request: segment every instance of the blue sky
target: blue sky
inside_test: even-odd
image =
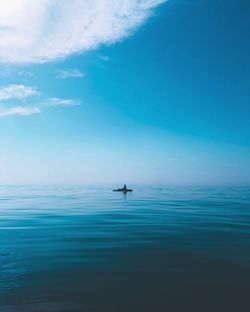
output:
[[[250,179],[250,87],[250,42],[250,4],[243,0],[235,1],[124,0],[120,2],[110,0],[86,1],[74,0],[70,2],[44,0],[32,4],[26,0],[12,0],[5,4],[0,16],[0,183],[101,183],[126,184],[147,183],[152,184],[225,185],[250,185]]]

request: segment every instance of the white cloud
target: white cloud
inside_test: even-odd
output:
[[[16,115],[25,116],[29,116],[33,114],[40,113],[47,107],[52,106],[76,106],[81,104],[81,101],[78,99],[67,99],[55,97],[45,99],[36,103],[31,104],[30,97],[38,95],[42,95],[36,88],[28,86],[11,84],[13,85],[8,85],[4,87],[0,87],[0,101],[3,102],[0,106],[0,117],[11,116]],[[15,104],[11,102],[18,102]],[[23,100],[25,100],[25,105],[23,101]],[[16,104],[19,102],[21,104]]]
[[[32,72],[25,70],[21,70],[17,67],[9,66],[1,66],[0,71],[0,76],[3,77],[17,77],[17,76],[25,79],[28,78],[30,78],[34,76]],[[1,35],[1,30],[0,33]]]
[[[21,105],[13,106],[8,104],[2,105],[0,105],[0,117],[12,116],[14,115],[25,116],[29,116],[37,113],[41,113],[47,107],[52,106],[65,106],[63,107],[77,106],[81,104],[80,100],[70,99],[54,98],[50,98],[43,101],[32,106],[27,104],[25,105]]]
[[[60,79],[73,78],[84,78],[86,74],[84,73],[78,69],[70,69],[68,70],[59,70],[57,71],[58,75],[59,80]]]
[[[16,106],[12,107],[7,107],[9,108],[4,107],[0,107],[0,117],[10,116],[12,115],[29,116],[33,114],[39,113],[42,111],[37,107],[19,106]]]
[[[16,74],[20,77],[29,78],[33,77],[33,73],[32,73],[28,71],[20,70],[22,71],[20,71]]]
[[[51,98],[46,101],[47,106],[48,105],[53,106],[76,106],[81,104],[81,101],[77,99],[69,99],[55,98]]]
[[[100,57],[100,61],[101,60],[105,62],[107,62],[111,59],[109,57],[105,55],[101,55]]]
[[[28,97],[38,95],[39,93],[36,89],[36,88],[28,86],[16,84],[12,84],[4,87],[0,87],[0,100],[20,99],[24,99]]]
[[[151,14],[153,8],[168,0],[56,0],[0,0],[0,62],[5,63],[34,63],[48,61],[67,56],[73,53],[80,52],[95,48],[102,44],[110,44],[118,41],[131,34],[131,32],[141,25]]]

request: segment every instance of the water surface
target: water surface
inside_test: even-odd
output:
[[[0,191],[0,312],[83,311],[171,311],[250,311],[249,287],[250,267],[250,190],[246,188],[158,187],[136,187],[135,191],[126,195],[110,191],[113,187],[61,186],[1,186]]]

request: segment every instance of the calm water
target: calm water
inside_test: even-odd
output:
[[[135,192],[126,195],[110,191],[110,187],[64,187],[60,186],[20,187],[0,187],[0,312],[83,311],[170,311],[237,311],[250,311],[250,188],[202,188],[136,187]]]

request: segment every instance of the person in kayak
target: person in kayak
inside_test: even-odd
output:
[[[128,192],[132,192],[133,190],[132,189],[128,189],[126,185],[125,183],[123,188],[119,188],[112,191],[126,192],[124,193]]]

